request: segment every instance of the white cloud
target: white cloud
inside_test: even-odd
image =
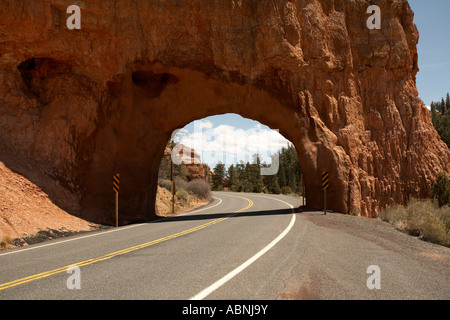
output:
[[[200,126],[202,129],[209,129],[213,128],[213,125],[211,121],[207,120],[200,120],[201,123]]]
[[[234,164],[240,161],[248,162],[252,162],[252,157],[255,153],[260,155],[263,162],[271,163],[270,155],[279,151],[282,147],[286,147],[289,141],[276,131],[257,125],[247,130],[224,124],[214,127],[210,121],[199,121],[199,123],[194,123],[194,132],[190,132],[186,130],[179,131],[177,142],[185,145],[193,149],[200,154],[202,162],[206,163],[211,166],[213,166],[220,161],[228,165]]]

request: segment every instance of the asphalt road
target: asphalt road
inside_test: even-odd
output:
[[[285,299],[450,299],[450,249],[424,242],[396,231],[386,223],[376,220],[330,213],[324,216],[321,212],[293,213],[292,207],[300,205],[302,199],[279,195],[216,192],[214,202],[194,212],[149,223],[133,225],[54,240],[27,247],[0,252],[0,300],[15,299],[246,299],[264,300]],[[368,289],[368,278],[371,284],[379,284],[379,289]],[[376,266],[379,272],[368,271],[369,266]],[[79,266],[77,270],[68,270],[71,265]]]

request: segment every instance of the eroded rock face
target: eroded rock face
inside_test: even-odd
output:
[[[186,177],[188,181],[197,180],[201,180],[209,182],[211,181],[211,168],[206,164],[202,162],[201,155],[194,150],[182,144],[176,144],[176,149],[172,149],[172,147],[168,145],[165,148],[163,157],[166,159],[172,159],[177,164],[181,164],[186,167],[187,171],[187,175]],[[173,152],[174,156],[171,156]]]
[[[320,180],[321,171],[330,171],[329,208],[344,213],[357,212],[365,216],[376,216],[382,207],[404,202],[411,196],[424,197],[429,195],[431,183],[439,171],[450,171],[450,152],[433,128],[430,114],[418,96],[416,87],[418,31],[413,23],[413,13],[406,1],[396,0],[372,1],[382,9],[382,28],[370,30],[366,27],[368,2],[363,0],[269,1],[218,0],[185,1],[167,0],[151,1],[111,0],[82,2],[82,30],[68,30],[66,24],[68,4],[64,1],[22,0],[5,0],[0,7],[0,145],[4,152],[28,159],[38,171],[53,178],[71,192],[82,208],[74,214],[98,221],[113,220],[112,174],[119,171],[121,178],[120,210],[122,222],[153,217],[159,163],[172,130],[182,127],[190,121],[212,115],[233,112],[258,121],[276,129],[295,144],[306,181],[308,206],[320,208],[323,202]]]

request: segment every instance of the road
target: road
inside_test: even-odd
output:
[[[215,192],[213,201],[207,206],[193,212],[149,223],[139,224],[58,239],[27,247],[0,252],[0,300],[15,299],[217,299],[248,299],[263,300],[286,299],[450,299],[450,249],[428,243],[401,233],[382,221],[332,213],[310,212],[294,213],[292,208],[301,204],[301,199],[282,195]],[[368,289],[368,278],[373,276],[371,283],[380,284],[379,289]],[[369,266],[377,266],[379,271],[367,273]],[[74,264],[80,269],[66,271]]]

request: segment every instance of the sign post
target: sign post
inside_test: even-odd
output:
[[[306,204],[306,188],[304,179],[303,174],[301,178],[302,184],[302,203],[304,207]]]
[[[113,189],[115,193],[115,226],[118,227],[118,200],[119,192],[120,180],[120,176],[118,173],[113,175]]]
[[[174,208],[175,204],[175,190],[174,173],[174,164],[171,158],[171,177],[172,189],[171,187],[172,193],[172,214],[174,214],[175,210]]]
[[[322,188],[324,191],[324,215],[326,215],[327,196],[327,190],[329,186],[329,173],[325,171],[323,171],[322,174]]]

